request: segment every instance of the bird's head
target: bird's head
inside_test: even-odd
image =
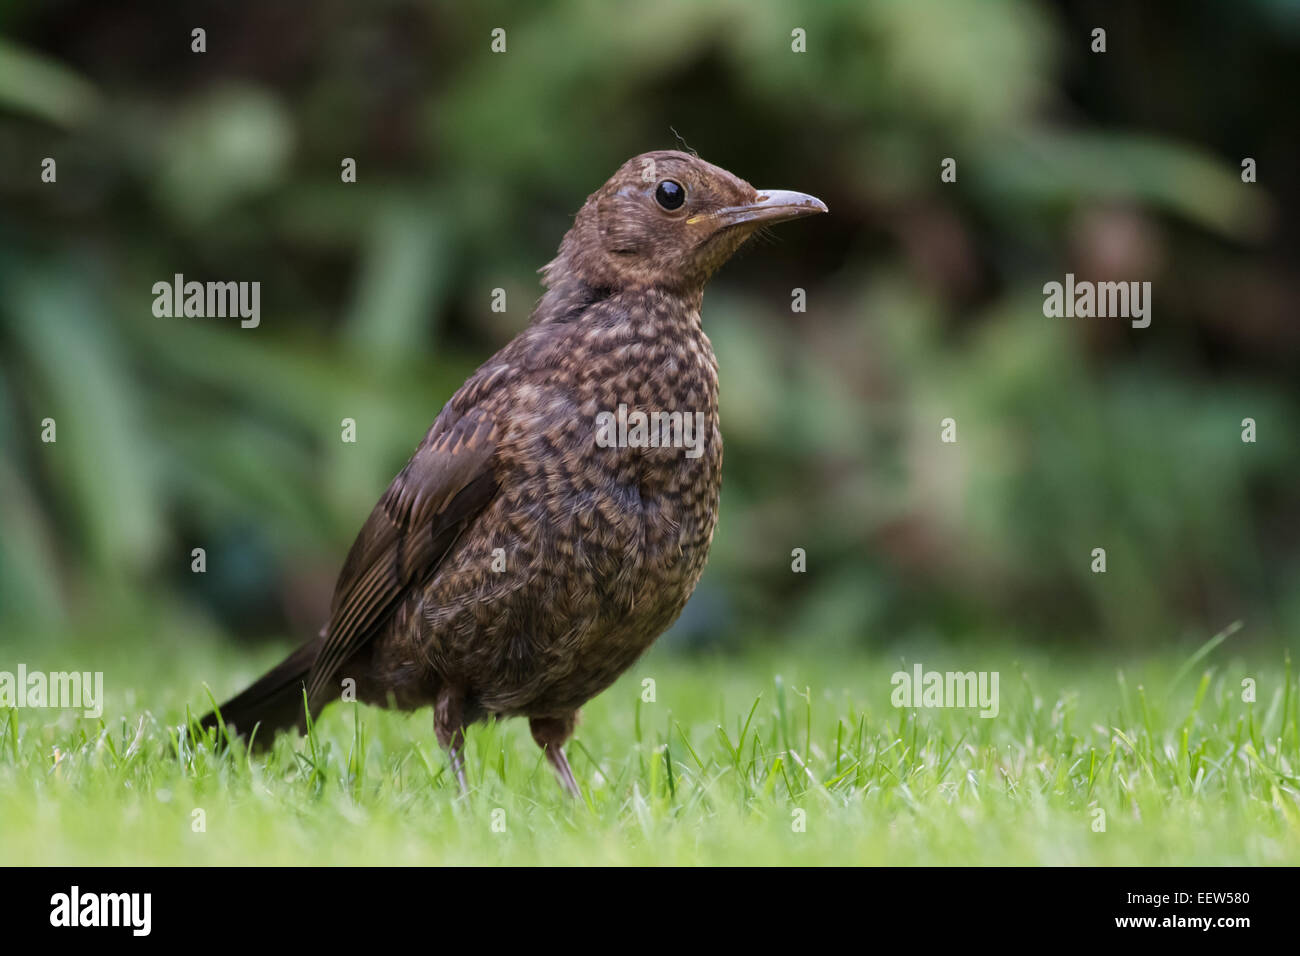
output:
[[[727,171],[681,151],[649,151],[627,161],[606,184],[588,198],[562,242],[558,257],[542,270],[547,286],[575,278],[588,286],[620,290],[639,286],[695,291],[762,225],[827,212],[826,205],[811,195],[783,190],[760,190]]]

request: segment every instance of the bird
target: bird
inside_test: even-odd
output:
[[[582,796],[564,751],[582,705],[611,685],[678,618],[705,567],[718,516],[723,452],[719,421],[717,360],[700,317],[704,287],[712,275],[762,226],[828,212],[823,201],[802,192],[756,188],[726,170],[680,150],[658,150],[632,157],[581,205],[553,260],[540,270],[544,290],[525,329],[478,368],[446,404],[363,525],[342,564],[324,628],[261,678],[199,721],[201,728],[229,727],[261,749],[281,730],[305,731],[308,720],[351,687],[354,700],[408,710],[432,706],[435,734],[465,795],[465,728],[483,719],[522,717],[568,795]]]

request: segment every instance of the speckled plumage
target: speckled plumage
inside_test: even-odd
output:
[[[662,151],[633,158],[582,206],[554,261],[542,270],[546,290],[527,328],[477,370],[448,403],[368,519],[344,563],[325,630],[222,709],[222,717],[242,732],[301,723],[302,686],[314,712],[336,697],[349,677],[365,702],[411,708],[433,703],[438,740],[451,751],[459,779],[463,726],[488,716],[526,716],[567,790],[577,790],[562,749],[582,704],[611,684],[677,618],[701,576],[717,519],[722,459],[716,359],[699,316],[704,283],[758,225],[826,210],[820,202],[802,194],[758,191],[730,173],[682,153]],[[703,445],[697,458],[680,447],[604,447],[596,441],[597,415],[624,405],[628,411],[701,413]],[[665,180],[685,191],[681,208],[665,208],[675,197]]]

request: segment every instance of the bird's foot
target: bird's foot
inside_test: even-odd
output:
[[[568,795],[575,798],[581,798],[581,792],[563,749],[563,744],[573,733],[577,717],[576,712],[561,718],[530,718],[530,730],[535,741],[543,750],[548,761],[555,771],[561,785]]]
[[[434,714],[434,727],[439,743],[448,753],[452,768],[455,774],[461,797],[466,796],[468,789],[464,767],[464,754],[465,742],[463,722],[463,695],[453,688],[447,687],[439,693],[435,703]]]

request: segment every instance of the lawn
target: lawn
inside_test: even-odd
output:
[[[925,653],[925,669],[999,672],[999,714],[986,720],[970,709],[900,709],[891,705],[891,675],[916,663],[893,654],[827,657],[789,645],[740,657],[693,657],[658,647],[588,707],[568,754],[585,793],[581,803],[565,799],[521,720],[472,728],[468,745],[469,795],[461,798],[433,737],[431,713],[399,714],[352,704],[331,705],[309,737],[284,736],[263,756],[175,742],[187,708],[204,709],[204,682],[222,697],[276,660],[276,652],[207,646],[170,657],[128,645],[27,654],[28,669],[103,668],[108,701],[100,721],[66,710],[0,709],[0,864],[131,864],[1300,864],[1300,695],[1286,655],[1274,647],[1235,652],[1230,642],[1119,662],[1114,654],[1054,655],[1028,648],[934,649]],[[1245,678],[1254,680],[1256,702],[1242,700]]]

